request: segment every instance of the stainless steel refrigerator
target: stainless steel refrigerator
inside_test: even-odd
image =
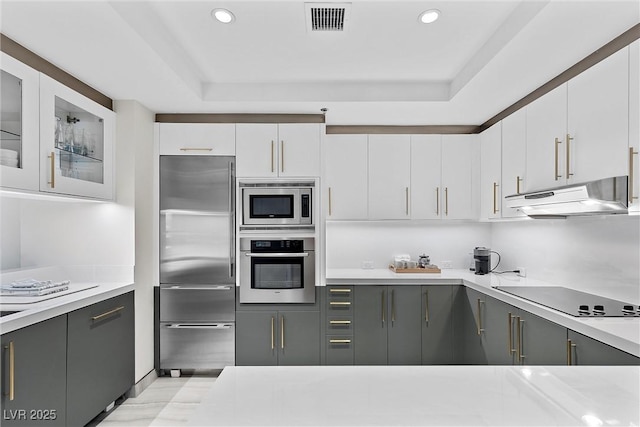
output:
[[[187,370],[220,369],[235,363],[235,259],[234,236],[234,157],[210,156],[160,156],[160,196],[159,200],[160,246],[160,301],[159,305],[160,331],[160,370]]]

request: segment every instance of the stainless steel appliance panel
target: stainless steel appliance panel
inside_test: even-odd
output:
[[[190,323],[173,322],[160,324],[160,339],[162,343],[160,347],[160,365],[162,369],[221,369],[235,364],[235,326],[234,322],[206,323]]]
[[[235,282],[235,265],[233,241],[234,229],[234,157],[194,156],[160,156],[160,284],[229,284]]]
[[[241,303],[315,303],[315,263],[314,238],[289,239],[282,238],[261,239],[260,238],[240,238],[240,258],[239,262],[240,286],[239,298]],[[279,241],[284,243],[289,242],[302,245],[294,252],[276,248],[272,251],[258,252],[255,246]]]
[[[160,292],[160,322],[227,322],[235,320],[235,285],[161,285]]]
[[[240,183],[242,198],[242,226],[313,226],[313,182],[305,182],[303,183],[272,183],[252,184]]]

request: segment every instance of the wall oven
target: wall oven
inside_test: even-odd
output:
[[[282,238],[242,237],[239,243],[240,251],[239,269],[240,273],[239,303],[315,303],[315,262],[314,239],[309,237],[296,239]]]
[[[245,182],[239,184],[241,190],[242,206],[242,226],[313,226],[312,203],[314,182],[285,182],[251,183]]]

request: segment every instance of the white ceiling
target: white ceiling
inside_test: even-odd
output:
[[[304,1],[237,0],[219,1],[60,1],[0,0],[0,32],[114,99],[134,99],[157,113],[190,112],[319,113],[321,108],[327,107],[327,124],[386,124],[393,125],[480,124],[639,22],[639,0],[539,0],[478,0],[402,1],[352,0],[349,20],[343,33],[308,33],[306,26]],[[233,11],[237,20],[227,26],[211,19],[210,11],[221,6]],[[434,8],[441,10],[441,19],[430,25],[418,23],[419,12]]]

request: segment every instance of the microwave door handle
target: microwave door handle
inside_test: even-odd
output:
[[[304,252],[302,253],[245,253],[245,256],[249,257],[262,258],[266,258],[289,257],[308,257],[310,253]]]

